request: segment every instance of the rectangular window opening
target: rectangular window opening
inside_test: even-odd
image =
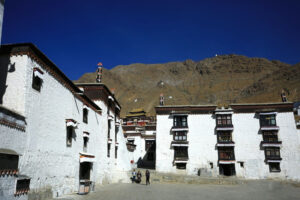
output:
[[[269,166],[270,172],[280,172],[281,171],[280,167],[280,163],[269,163]]]
[[[83,121],[84,123],[88,123],[88,110],[89,109],[85,108],[83,110]]]
[[[72,141],[73,131],[73,127],[72,126],[68,126],[67,129],[67,137],[66,144],[67,142],[67,147],[71,147],[72,145]]]

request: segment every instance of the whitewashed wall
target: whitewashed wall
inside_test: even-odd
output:
[[[31,182],[30,186],[32,194],[39,193],[51,192],[54,197],[79,191],[79,153],[83,151],[83,132],[86,131],[90,133],[87,153],[95,155],[95,160],[91,174],[91,180],[98,184],[111,183],[121,181],[129,181],[126,170],[130,171],[130,163],[126,161],[128,154],[122,132],[118,133],[119,144],[118,159],[115,159],[114,150],[115,152],[115,125],[114,121],[112,122],[111,137],[112,141],[111,148],[111,156],[107,159],[107,128],[108,128],[106,111],[107,107],[102,102],[98,104],[103,111],[101,115],[88,108],[89,112],[87,125],[82,120],[83,103],[51,75],[28,56],[25,55],[21,56],[11,56],[11,62],[15,64],[16,71],[7,74],[7,83],[8,87],[3,99],[3,105],[9,108],[12,108],[25,115],[27,124],[26,133],[26,138],[23,138],[24,148],[24,153],[21,157],[19,163],[20,173],[25,174],[31,177]],[[71,147],[67,147],[66,142],[66,119],[73,119],[80,123],[75,131],[75,137],[73,138]],[[41,91],[39,92],[32,88],[33,67],[37,67],[44,72]],[[17,144],[12,144],[13,148],[18,148]]]
[[[233,140],[235,143],[235,167],[237,177],[252,179],[259,179],[272,178],[285,179],[300,180],[300,173],[297,166],[300,166],[300,143],[292,112],[278,113],[276,118],[277,124],[280,128],[278,134],[279,140],[283,142],[280,151],[282,159],[280,166],[281,168],[281,173],[269,173],[269,165],[265,163],[265,157],[264,150],[260,148],[260,144],[263,138],[259,130],[260,129],[259,118],[255,113],[250,113],[233,114],[232,119],[234,127],[232,134]],[[173,136],[170,130],[173,125],[173,118],[169,115],[157,115],[157,130],[156,141],[157,145],[156,154],[156,170],[162,172],[183,173],[191,175],[196,175],[199,168],[202,176],[211,176],[215,177],[219,175],[218,160],[218,152],[215,146],[217,143],[217,136],[215,131],[216,121],[215,116],[211,114],[188,115],[188,124],[189,130],[187,136],[189,143],[188,150],[189,158],[186,170],[177,170],[175,165],[173,165],[174,155],[174,151],[171,147]],[[244,167],[241,167],[239,161],[244,162]],[[213,164],[213,170],[210,166],[211,161]]]

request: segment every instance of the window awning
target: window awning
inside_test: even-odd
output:
[[[83,107],[83,109],[88,109],[88,106],[84,104]]]
[[[236,145],[233,143],[219,143],[215,145],[218,147],[222,147],[231,146],[229,147],[234,146]]]
[[[260,115],[277,115],[277,112],[262,112],[260,113],[258,114]]]
[[[114,98],[112,96],[108,96],[108,100],[109,99],[112,101],[114,101]]]
[[[216,129],[217,131],[221,131],[234,130],[234,128],[232,127],[217,127]]]
[[[39,77],[41,80],[43,77],[44,72],[37,68],[34,68],[33,71],[35,77]]]
[[[228,160],[230,161],[224,160],[219,160],[219,164],[233,164],[236,162],[233,160]]]
[[[81,151],[80,156],[80,163],[85,162],[95,162],[95,156],[93,154],[83,153]]]
[[[187,160],[174,160],[174,163],[187,163],[189,161]]]
[[[264,126],[266,127],[262,127],[259,129],[264,130],[279,130],[279,127],[277,126]]]
[[[280,163],[282,161],[280,160],[268,160],[265,162],[270,163]]]
[[[87,132],[83,132],[83,137],[88,137],[89,139],[89,133]]]
[[[78,123],[74,120],[72,119],[66,119],[66,123],[67,127],[71,126],[72,127],[77,128]]]
[[[228,115],[233,114],[233,111],[229,111],[225,112],[216,111],[215,114],[218,115]]]
[[[186,128],[177,128],[173,127],[172,130],[173,131],[188,131],[190,129]]]
[[[181,146],[179,147],[183,146],[184,147],[188,147],[190,145],[186,144],[182,144],[176,143],[172,143],[171,146]]]
[[[108,115],[108,120],[113,120],[114,117],[112,115]]]

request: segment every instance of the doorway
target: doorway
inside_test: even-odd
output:
[[[234,176],[236,174],[235,171],[235,164],[219,164],[219,169],[220,175],[229,176]]]

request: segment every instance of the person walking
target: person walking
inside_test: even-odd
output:
[[[149,184],[150,186],[150,174],[149,170],[146,170],[145,174],[146,176],[146,185],[148,185]]]
[[[135,168],[132,173],[132,182],[133,184],[136,180],[135,181],[136,175]]]
[[[138,171],[137,176],[137,183],[141,183],[141,179],[142,175],[140,171]]]

